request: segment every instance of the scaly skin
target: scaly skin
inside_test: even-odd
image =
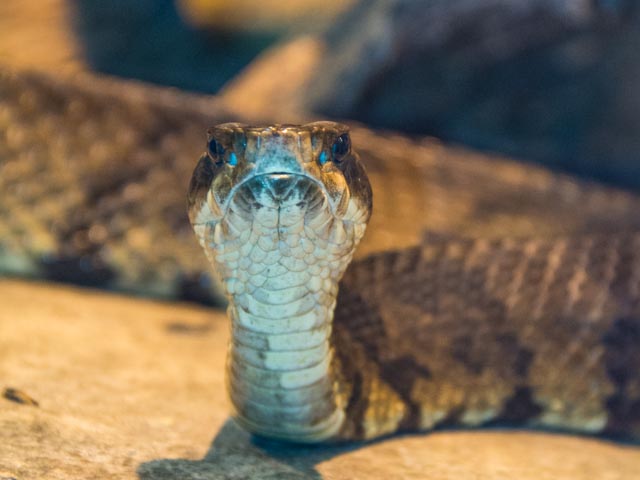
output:
[[[334,323],[334,345],[349,384],[353,386],[347,412],[346,438],[371,438],[399,431],[422,431],[444,426],[519,425],[640,439],[640,234],[585,235],[549,238],[460,239],[430,236],[419,246],[393,252],[378,254],[352,265],[341,283]]]
[[[110,80],[86,74],[54,78],[41,74],[16,72],[0,67],[0,273],[67,281],[151,295],[213,301],[207,279],[208,265],[192,235],[184,206],[184,190],[203,147],[202,133],[209,125],[240,118],[227,112],[215,98],[197,96],[131,82]],[[485,238],[564,235],[592,232],[609,233],[640,230],[640,200],[635,195],[579,181],[538,168],[487,157],[461,149],[446,148],[431,138],[413,141],[396,134],[379,132],[352,127],[352,138],[366,166],[377,201],[368,231],[355,256],[418,245],[426,231]]]
[[[345,126],[327,122],[319,122],[299,127],[247,127],[237,124],[220,125],[210,131],[209,152],[202,157],[194,173],[189,193],[189,216],[200,243],[216,270],[229,300],[228,314],[233,326],[227,373],[229,389],[237,420],[250,431],[267,436],[302,442],[315,442],[337,438],[345,420],[346,398],[333,358],[331,331],[338,284],[363,234],[371,213],[371,189],[364,170],[357,157],[348,150],[348,134]],[[340,154],[331,148],[335,143],[346,150]]]
[[[572,179],[549,171],[444,146],[431,139],[410,140],[399,135],[354,127],[351,136],[370,177],[377,205],[355,258],[377,255],[354,264],[346,272],[339,295],[332,334],[347,401],[343,438],[368,438],[398,429],[426,429],[437,425],[473,424],[500,419],[584,431],[638,433],[638,359],[636,231],[640,231],[640,199],[632,194]],[[0,70],[0,271],[172,297],[191,296],[209,267],[190,230],[184,207],[184,190],[204,142],[202,133],[209,125],[241,117],[227,113],[215,99],[87,75],[69,78]],[[422,240],[426,231],[444,234]]]
[[[189,193],[189,215],[199,240],[226,288],[233,334],[228,362],[229,389],[237,420],[256,434],[300,442],[369,439],[400,431],[424,430],[450,423],[472,426],[504,422],[593,433],[639,434],[640,372],[640,234],[592,235],[546,239],[459,240],[427,239],[421,246],[374,256],[355,264],[346,277],[336,303],[337,287],[370,215],[372,189],[356,154],[336,157],[336,147],[347,141],[346,126],[324,122],[302,126],[247,127],[237,124],[222,125],[210,130],[209,153],[203,156],[194,173]]]

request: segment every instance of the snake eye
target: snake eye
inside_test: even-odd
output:
[[[337,137],[332,146],[332,153],[333,159],[336,163],[340,163],[350,152],[351,148],[351,142],[349,134],[345,133]]]
[[[224,152],[223,147],[214,139],[210,139],[207,145],[207,152],[212,161],[214,161],[217,166],[221,166],[223,164],[223,160],[222,156]]]

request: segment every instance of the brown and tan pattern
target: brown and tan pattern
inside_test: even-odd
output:
[[[121,90],[119,83],[87,74],[59,80],[37,74],[13,73],[2,69],[0,73],[0,187],[3,197],[0,207],[0,271],[159,295],[174,294],[180,283],[196,284],[204,257],[195,250],[184,209],[184,185],[188,184],[193,158],[202,147],[201,133],[211,122],[228,118],[216,101],[131,83]],[[154,196],[153,203],[142,200]]]
[[[546,428],[639,437],[640,433],[640,348],[640,235],[591,235],[542,239],[461,240],[429,237],[419,246],[392,253],[383,253],[355,263],[343,281],[335,318],[337,351],[343,363],[350,364],[349,377],[360,393],[351,405],[352,433],[365,438],[398,430],[421,430],[453,425],[520,424]]]
[[[410,140],[397,135],[355,127],[351,135],[371,178],[375,199],[374,215],[357,257],[377,254],[347,272],[336,315],[334,343],[349,385],[349,437],[369,437],[392,431],[455,424],[473,425],[504,421],[583,431],[637,433],[639,345],[634,234],[639,228],[640,200],[635,195],[578,181],[543,170],[447,147],[431,139]],[[90,76],[70,78],[3,71],[0,76],[0,266],[3,273],[38,276],[164,296],[210,296],[204,274],[209,268],[188,227],[183,197],[195,160],[204,149],[203,133],[209,125],[232,119],[213,99]],[[440,232],[444,235],[423,240],[426,231]],[[193,289],[204,284],[201,295]]]
[[[253,433],[302,442],[369,439],[400,431],[428,430],[444,425],[514,424],[593,433],[640,436],[640,376],[637,372],[640,358],[640,235],[632,233],[586,233],[569,235],[491,238],[490,231],[474,239],[430,235],[415,246],[378,253],[354,263],[341,284],[332,332],[337,285],[360,239],[371,208],[371,189],[358,157],[351,149],[346,126],[329,122],[318,122],[300,126],[249,127],[238,124],[219,125],[209,131],[208,150],[196,167],[189,192],[189,213],[196,235],[222,281],[229,303],[232,337],[228,361],[229,388],[237,419]]]

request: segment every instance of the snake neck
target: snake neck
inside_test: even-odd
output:
[[[241,245],[242,257],[236,270],[225,269],[230,275],[223,280],[228,291],[230,300],[228,315],[231,320],[232,332],[227,369],[228,387],[237,420],[248,430],[261,435],[299,442],[314,442],[332,439],[344,422],[344,404],[339,393],[341,389],[335,372],[331,342],[332,323],[338,288],[337,281],[351,255],[321,239],[309,228],[289,226],[298,233],[277,234],[263,233],[254,241]]]
[[[249,431],[260,435],[298,442],[316,442],[335,439],[344,423],[346,402],[339,369],[332,346],[332,324],[338,289],[338,282],[351,258],[353,249],[322,234],[324,228],[341,229],[348,238],[353,238],[354,223],[334,219],[296,222],[274,229],[266,229],[255,221],[240,225],[243,220],[235,216],[231,225],[230,216],[217,223],[195,229],[207,254],[216,267],[229,299],[228,313],[232,332],[227,365],[227,385],[236,420]],[[215,242],[221,236],[234,239],[223,242]],[[340,226],[330,224],[340,222]]]
[[[227,310],[232,323],[232,339],[229,350],[227,370],[228,388],[237,420],[248,430],[261,435],[299,442],[315,442],[330,439],[336,435],[344,421],[344,410],[338,395],[340,389],[333,368],[333,351],[330,344],[334,302],[326,303],[326,293],[319,284],[317,292],[310,293],[306,275],[301,273],[297,276],[289,275],[292,285],[282,286],[282,275],[265,280],[266,285],[251,294],[237,296]],[[334,285],[326,284],[329,289],[335,289]]]

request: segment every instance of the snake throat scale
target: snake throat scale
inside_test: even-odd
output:
[[[372,212],[372,191],[363,165],[352,147],[347,126],[331,122],[316,122],[301,126],[277,125],[258,127],[229,122],[209,129],[207,149],[194,170],[188,196],[188,213],[194,230],[226,293],[232,332],[227,364],[227,385],[236,420],[250,432],[263,436],[304,443],[370,439],[402,431],[422,431],[449,425],[472,426],[502,424],[530,426],[586,433],[640,436],[639,316],[637,256],[640,240],[637,235],[582,235],[541,239],[481,239],[428,237],[418,246],[375,254],[350,264]],[[552,283],[540,265],[556,266]]]

